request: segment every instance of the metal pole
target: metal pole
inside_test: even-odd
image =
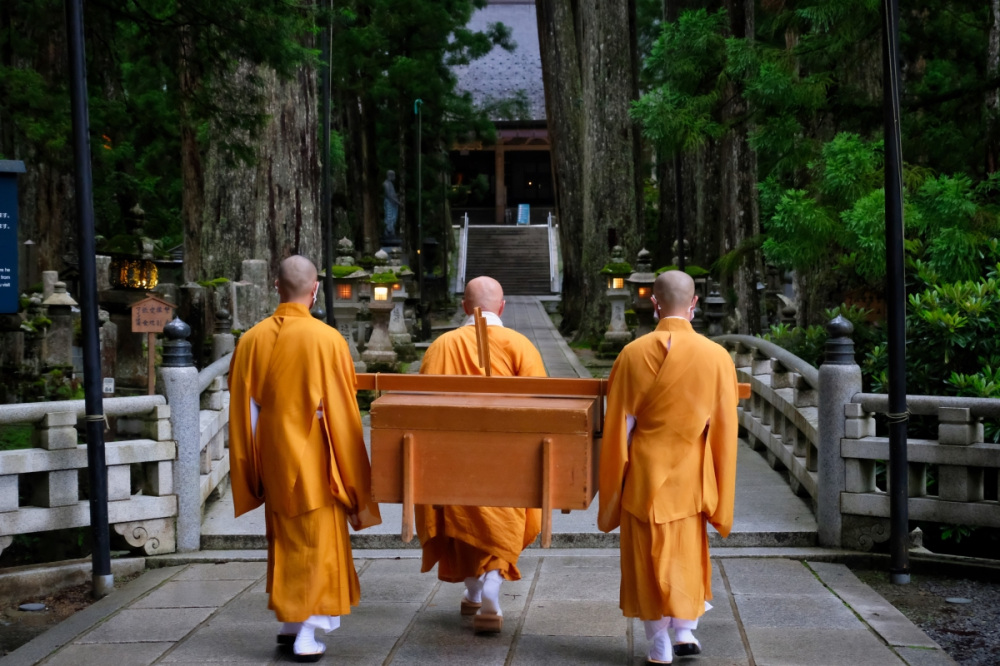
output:
[[[903,252],[902,162],[900,132],[898,39],[898,0],[883,0],[883,58],[885,173],[887,341],[889,390],[888,394],[890,517],[890,579],[892,583],[905,584],[910,582],[908,559],[908,497],[907,422],[905,360],[905,294]]]
[[[321,63],[320,68],[321,102],[320,120],[321,126],[321,218],[324,276],[323,289],[327,324],[336,328],[332,274],[333,256],[331,205],[330,124],[331,88],[330,59],[331,61],[330,26],[327,20],[321,34]]]
[[[80,301],[83,354],[87,452],[89,479],[89,502],[92,539],[92,595],[98,599],[113,591],[113,577],[111,573],[107,497],[108,492],[104,432],[104,418],[99,345],[93,199],[93,187],[90,152],[88,99],[87,95],[82,14],[82,0],[67,0],[66,5],[75,178],[75,196],[79,241]]]
[[[423,248],[424,240],[423,213],[421,201],[423,197],[423,156],[421,136],[423,129],[419,107],[423,106],[424,100],[418,99],[413,102],[413,112],[417,117],[417,289],[420,293],[420,301],[424,300],[424,257]]]
[[[423,104],[422,99],[417,98],[414,103],[414,112],[417,117],[417,226],[418,237],[416,250],[418,259],[418,285],[419,297],[422,301],[424,297],[423,284],[424,277],[422,247],[422,134],[422,117],[420,112],[420,108]]]

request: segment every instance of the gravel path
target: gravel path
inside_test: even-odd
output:
[[[890,585],[884,571],[856,570],[855,574],[901,611],[942,647],[954,659],[963,666],[995,666],[1000,663],[1000,582],[914,574],[909,585]]]

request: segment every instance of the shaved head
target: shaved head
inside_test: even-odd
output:
[[[466,314],[473,314],[475,307],[480,307],[483,312],[491,312],[500,317],[504,306],[504,300],[502,286],[494,279],[487,276],[480,276],[468,282],[465,289],[463,301],[463,308]]]
[[[687,318],[689,308],[694,304],[695,294],[695,286],[694,281],[687,273],[673,269],[660,274],[654,282],[653,290],[657,303],[661,310],[661,317],[674,316],[679,316]]]
[[[314,290],[317,283],[317,270],[314,264],[308,259],[300,255],[294,255],[285,259],[280,263],[276,283],[279,293],[281,302],[303,302],[307,304],[311,304]]]

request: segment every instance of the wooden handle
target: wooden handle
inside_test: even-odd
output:
[[[474,316],[478,353],[479,366],[483,369],[486,376],[491,376],[491,368],[487,325],[480,307],[476,306],[474,309]]]
[[[403,504],[401,538],[404,543],[409,543],[413,538],[414,510],[414,471],[413,467],[414,445],[414,439],[412,434],[408,433],[403,436]]]

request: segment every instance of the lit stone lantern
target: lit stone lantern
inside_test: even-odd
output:
[[[372,299],[368,306],[372,319],[373,329],[366,348],[361,357],[370,372],[378,372],[383,371],[396,372],[398,355],[394,349],[389,333],[389,318],[394,306],[391,296],[395,275],[384,266],[379,266],[371,277]]]
[[[632,273],[632,267],[624,260],[624,249],[620,246],[615,246],[608,264],[601,270],[601,274],[607,278],[607,289],[606,294],[611,304],[611,317],[610,324],[599,347],[602,356],[615,356],[633,338],[625,320],[626,303],[630,300],[630,292],[626,284],[626,278]]]
[[[338,243],[336,264],[331,269],[334,295],[334,315],[338,330],[350,341],[356,345],[358,315],[362,308],[361,299],[363,285],[369,285],[369,274],[359,266],[355,265],[353,242],[344,237]]]
[[[654,309],[651,300],[656,275],[651,269],[651,256],[649,250],[641,249],[637,256],[637,265],[634,272],[626,279],[634,291],[633,308],[636,313],[638,321],[638,327],[636,331],[636,337],[651,331],[656,327],[653,317]]]

